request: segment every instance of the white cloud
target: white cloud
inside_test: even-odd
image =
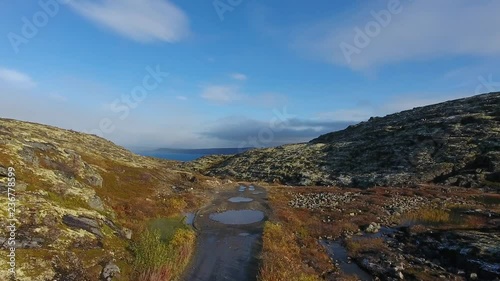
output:
[[[228,85],[211,85],[204,87],[201,97],[207,100],[218,103],[228,103],[241,100],[246,97],[239,92],[237,87]]]
[[[141,42],[150,42],[155,41],[176,42],[181,40],[188,36],[190,32],[188,16],[184,12],[173,4],[166,0],[95,0],[73,0],[68,3],[75,11],[92,21],[100,25],[110,29],[126,37]]]
[[[354,40],[356,34],[355,27],[364,30],[368,23],[373,22],[375,18],[370,11],[378,12],[387,8],[388,1],[378,1],[357,14],[350,15],[342,20],[324,20],[301,30],[296,37],[293,45],[309,55],[334,64],[347,66],[354,70],[368,70],[385,65],[408,61],[422,60],[445,56],[468,55],[480,57],[491,57],[500,55],[500,22],[498,15],[500,8],[500,2],[485,0],[476,1],[456,0],[430,1],[415,1],[401,0],[402,10],[399,14],[392,14],[387,26],[381,28],[379,33],[373,37],[369,38],[369,43],[364,47],[358,48],[360,52],[352,54],[349,63],[339,45],[344,42],[356,47]]]
[[[30,76],[24,73],[20,72],[16,70],[5,68],[0,68],[0,80],[10,86],[18,87],[23,88],[31,88],[36,86],[36,84]]]
[[[201,95],[203,99],[219,104],[243,104],[247,106],[252,106],[266,108],[280,106],[285,106],[288,102],[288,97],[282,94],[273,92],[249,93],[242,92],[239,87],[232,85],[210,85],[203,88]]]
[[[232,79],[240,81],[244,81],[248,79],[248,78],[245,74],[239,73],[234,73],[229,76],[232,78]]]

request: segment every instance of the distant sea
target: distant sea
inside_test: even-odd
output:
[[[171,153],[159,151],[145,151],[141,152],[136,152],[139,154],[145,156],[153,157],[170,160],[183,161],[185,161],[183,162],[195,160],[204,156],[211,155],[209,154],[202,154],[180,153]]]
[[[190,161],[195,160],[204,156],[213,155],[228,155],[240,153],[248,150],[252,148],[219,148],[197,149],[181,149],[163,148],[152,150],[141,150],[135,149],[133,151],[140,155],[159,158],[163,159],[181,161]]]

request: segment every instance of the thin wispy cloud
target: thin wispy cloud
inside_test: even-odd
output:
[[[244,97],[244,95],[240,93],[237,87],[229,85],[210,85],[205,87],[204,87],[203,91],[201,95],[202,98],[212,102],[224,104],[229,103],[236,101],[242,100]]]
[[[186,101],[188,98],[185,96],[176,96],[176,99],[182,101]]]
[[[29,75],[13,69],[5,68],[1,68],[0,66],[0,81],[10,86],[24,88],[32,88],[36,86],[36,84],[32,78]]]
[[[320,22],[308,26],[297,33],[293,46],[303,51],[309,55],[330,63],[346,66],[354,70],[359,70],[363,71],[401,62],[423,60],[462,55],[481,57],[485,58],[500,55],[500,22],[497,11],[500,10],[500,1],[487,1],[445,0],[443,1],[401,1],[401,12],[391,15],[385,27],[379,23],[381,27],[375,36],[368,35],[368,42],[361,48],[355,44],[356,28],[364,32],[368,24],[377,21],[372,12],[378,13],[387,8],[387,1],[379,1],[355,15],[351,15],[343,20],[333,19],[324,19]],[[354,53],[347,60],[345,53],[340,46],[343,42],[357,48],[359,52]],[[372,34],[375,29],[372,24]]]
[[[271,108],[277,106],[282,106],[288,104],[288,97],[282,94],[273,92],[262,92],[252,93],[244,92],[239,86],[233,85],[210,85],[203,87],[201,95],[202,98],[210,102],[222,105],[231,104],[235,104],[251,106],[262,108]]]
[[[230,76],[232,79],[240,81],[244,81],[248,79],[247,75],[240,73],[232,73]]]
[[[187,37],[190,33],[189,20],[185,13],[179,8],[170,2],[165,0],[99,0],[95,1],[89,0],[75,0],[68,3],[78,13],[97,24],[118,33],[123,36],[141,42],[163,41],[172,43],[177,42]]]

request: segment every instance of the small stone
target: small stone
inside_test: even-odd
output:
[[[104,281],[110,281],[119,274],[120,274],[120,269],[116,264],[111,261],[104,266],[104,267],[101,273],[101,280]]]
[[[478,276],[476,273],[471,273],[470,275],[470,279],[473,280],[477,280]]]
[[[131,230],[127,228],[122,228],[122,232],[125,238],[129,240],[132,238],[132,232],[133,234],[132,230]]]

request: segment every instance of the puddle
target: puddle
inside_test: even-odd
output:
[[[253,201],[253,199],[252,198],[242,197],[233,197],[227,200],[234,203],[244,203]]]
[[[247,187],[242,185],[239,187],[239,191],[241,192],[245,191]]]
[[[252,185],[251,186],[250,185],[248,189],[250,190],[248,191],[255,191],[255,187]]]
[[[239,236],[241,236],[245,237],[250,235],[250,233],[240,233]]]
[[[253,195],[257,195],[262,194],[264,193],[261,191],[255,191],[257,192],[252,192]]]
[[[355,275],[359,280],[365,281],[369,281],[373,280],[372,276],[360,267],[353,261],[349,261],[347,251],[345,247],[338,241],[331,242],[333,241],[322,240],[321,243],[326,249],[330,257],[331,257],[338,262],[339,266],[343,273],[351,275]]]
[[[194,220],[195,216],[195,214],[193,213],[184,213],[185,218],[184,219],[186,224],[189,225],[193,225]]]
[[[262,211],[250,210],[231,210],[220,213],[216,213],[210,214],[210,219],[224,224],[235,225],[246,224],[250,224],[258,222],[264,220],[264,214]]]

